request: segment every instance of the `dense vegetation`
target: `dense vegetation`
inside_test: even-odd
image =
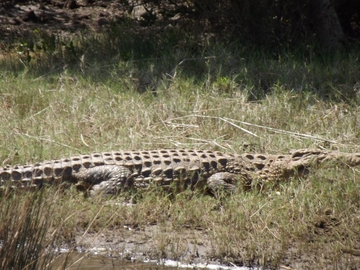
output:
[[[4,6],[11,7],[19,3],[40,3],[44,5],[50,3],[63,8],[74,9],[89,5],[99,5],[106,8],[109,3],[117,3],[110,9],[121,9],[129,19],[135,10],[142,6],[142,12],[136,18],[140,23],[142,27],[149,28],[163,27],[170,24],[181,28],[181,34],[186,33],[221,37],[223,41],[231,40],[253,46],[260,46],[276,53],[290,48],[294,49],[305,48],[309,45],[319,51],[329,51],[333,53],[340,50],[348,49],[348,42],[358,41],[360,36],[360,2],[355,0],[307,0],[303,1],[289,0],[258,0],[254,1],[246,0],[228,0],[224,1],[206,0],[192,0],[188,1],[176,0],[169,1],[159,0],[88,0],[84,1],[68,0],[49,0],[45,1],[27,0],[8,0],[3,3]],[[28,19],[42,23],[46,23],[46,18],[32,14]]]

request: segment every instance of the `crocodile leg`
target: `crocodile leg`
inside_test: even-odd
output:
[[[111,165],[101,165],[103,166],[98,166],[81,170],[77,173],[73,173],[72,177],[74,178],[77,183],[76,185],[78,190],[85,191],[90,191],[91,196],[98,194],[115,195],[125,189],[132,187],[133,183],[130,170],[123,166]]]

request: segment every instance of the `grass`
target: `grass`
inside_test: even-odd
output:
[[[329,59],[311,55],[300,56],[295,52],[275,56],[258,50],[217,44],[205,45],[194,51],[187,47],[171,47],[173,40],[165,40],[160,44],[148,39],[142,46],[136,34],[122,44],[122,29],[113,28],[110,33],[92,36],[54,37],[36,33],[31,42],[44,45],[31,48],[27,57],[19,53],[18,44],[10,48],[10,53],[1,58],[0,87],[0,132],[1,136],[0,159],[3,165],[29,163],[84,153],[117,149],[148,149],[164,147],[190,147],[235,152],[288,153],[290,149],[313,147],[359,153],[359,111],[356,85],[360,70],[356,51]],[[276,189],[261,193],[253,191],[219,199],[188,191],[171,198],[155,192],[146,192],[139,195],[126,194],[112,200],[84,198],[72,190],[60,195],[53,190],[39,195],[14,195],[2,198],[0,223],[2,244],[0,251],[1,260],[9,266],[24,261],[16,270],[47,261],[42,259],[49,247],[61,242],[71,246],[77,236],[108,234],[113,233],[122,240],[143,234],[146,229],[156,227],[147,243],[148,251],[155,258],[172,258],[191,261],[189,254],[206,250],[206,259],[241,265],[261,265],[272,269],[283,265],[294,268],[357,268],[360,248],[359,195],[360,183],[358,170],[346,168],[340,164],[330,164],[312,170],[307,180],[294,179]],[[12,238],[19,231],[22,237],[19,244]],[[136,203],[129,207],[122,203],[130,198]],[[9,257],[10,250],[16,251],[10,261],[2,260]],[[55,231],[60,233],[54,238],[48,237]],[[155,50],[160,45],[163,50]]]
[[[59,239],[59,230],[61,230],[61,225],[52,214],[56,206],[54,198],[54,191],[49,196],[49,191],[44,191],[32,194],[25,194],[18,193],[1,197],[0,220],[0,234],[1,244],[0,249],[1,265],[1,269],[54,269],[54,264],[56,257],[56,252],[54,252],[62,242]],[[62,264],[58,263],[56,269],[60,269]]]

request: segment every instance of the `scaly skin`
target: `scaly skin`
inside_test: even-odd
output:
[[[18,166],[0,168],[0,187],[20,188],[39,187],[50,184],[71,183],[81,188],[89,190],[94,193],[101,192],[113,194],[128,188],[147,188],[154,185],[167,189],[177,187],[185,188],[190,186],[192,188],[199,187],[215,192],[219,189],[234,190],[239,184],[245,188],[250,188],[255,179],[261,183],[285,181],[295,174],[304,175],[311,166],[329,161],[340,161],[349,166],[356,166],[360,164],[360,154],[354,154],[308,149],[297,150],[288,155],[242,154],[227,154],[215,151],[186,149],[159,149],[161,150],[137,151],[116,151],[77,156],[38,163],[31,165]]]

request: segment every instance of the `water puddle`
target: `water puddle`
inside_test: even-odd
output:
[[[147,260],[139,261],[131,258],[127,260],[115,258],[111,258],[103,255],[89,253],[85,254],[81,253],[74,252],[70,253],[65,253],[61,255],[58,259],[57,265],[60,266],[66,261],[66,270],[93,270],[97,269],[126,270],[133,270],[135,269],[140,270],[149,269],[158,270],[189,269],[199,269],[222,270],[248,270],[251,269],[246,267],[228,266],[214,264],[208,263],[210,264],[190,264],[182,263],[177,261],[164,259],[160,261],[152,260]]]

